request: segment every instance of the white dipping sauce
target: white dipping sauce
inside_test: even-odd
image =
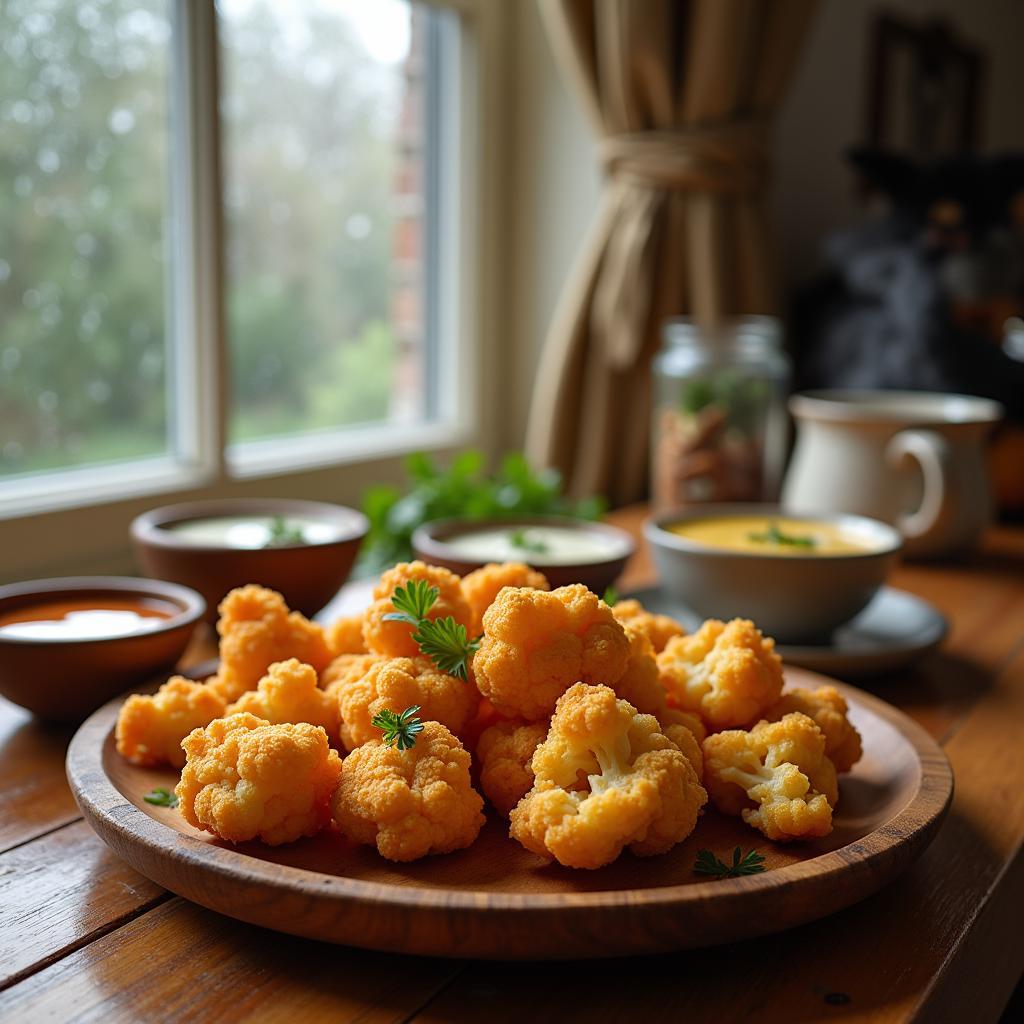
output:
[[[243,549],[260,549],[269,546],[274,536],[273,529],[275,516],[224,516],[172,523],[165,527],[176,535],[195,543],[213,546]],[[287,540],[284,545],[330,542],[338,538],[339,534],[337,527],[327,522],[299,517],[285,516],[284,521],[288,531],[301,531],[302,539]]]
[[[511,524],[505,527],[483,529],[447,539],[443,542],[454,553],[468,560],[483,562],[524,562],[534,566],[583,564],[603,561],[626,554],[624,547],[612,538],[583,529],[544,525],[519,527]]]

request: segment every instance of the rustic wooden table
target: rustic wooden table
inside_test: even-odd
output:
[[[175,897],[128,868],[98,840],[80,818],[64,778],[64,754],[71,732],[42,726],[18,708],[0,700],[0,1019],[31,1023],[44,1020],[169,1021],[279,1020],[392,1021],[678,1020],[996,1021],[1024,968],[1024,950],[1017,932],[1024,894],[1024,529],[992,529],[981,552],[966,562],[902,567],[893,582],[932,601],[949,617],[953,628],[944,648],[911,671],[872,681],[867,687],[908,712],[941,742],[955,770],[957,795],[935,844],[900,880],[870,899],[830,918],[766,940],[670,956],[591,963],[475,963],[392,956],[318,944],[240,924]],[[638,555],[622,584],[627,588],[650,580],[650,564]],[[210,638],[200,637],[189,654],[193,660],[210,656]],[[641,509],[616,514],[621,524],[637,530]]]

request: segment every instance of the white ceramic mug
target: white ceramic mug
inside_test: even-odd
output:
[[[972,546],[992,517],[992,500],[983,442],[1002,414],[1001,405],[991,400],[967,396],[919,392],[823,390],[793,395],[789,405],[797,423],[797,441],[783,488],[782,501],[787,508],[810,513],[853,513],[880,519],[900,528],[908,555],[931,556],[952,553]]]

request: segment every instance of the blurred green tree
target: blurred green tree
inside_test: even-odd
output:
[[[173,300],[168,258],[176,222],[170,200],[172,2],[161,0],[3,0],[0,4],[0,476],[167,451],[173,414],[167,400],[173,389],[166,349]],[[369,53],[346,17],[314,0],[283,5],[263,0],[228,0],[221,5],[222,80],[230,349],[235,440],[386,418],[397,351],[388,324],[391,277],[391,198],[402,67],[382,63]]]

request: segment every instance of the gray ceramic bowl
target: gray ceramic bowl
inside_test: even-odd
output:
[[[894,528],[880,521],[852,515],[804,515],[786,511],[774,505],[728,504],[712,505],[662,515],[645,521],[644,532],[663,587],[701,617],[727,620],[738,616],[751,619],[765,634],[787,643],[821,640],[861,611],[872,599],[888,575],[899,554],[902,539]],[[719,517],[764,515],[813,522],[827,522],[850,528],[874,544],[862,553],[788,555],[735,551],[703,545],[670,532],[666,527],[690,520]]]
[[[547,563],[539,561],[534,567],[545,575],[553,588],[580,582],[599,595],[619,577],[635,549],[635,543],[628,533],[608,524],[564,516],[537,516],[525,515],[506,520],[442,519],[423,524],[413,534],[412,545],[415,556],[425,562],[447,568],[461,577],[487,564],[486,560],[467,558],[451,546],[450,541],[480,530],[505,527],[553,526],[572,529],[600,538],[608,549],[608,557],[599,560]],[[531,559],[527,553],[520,560],[529,563]]]

